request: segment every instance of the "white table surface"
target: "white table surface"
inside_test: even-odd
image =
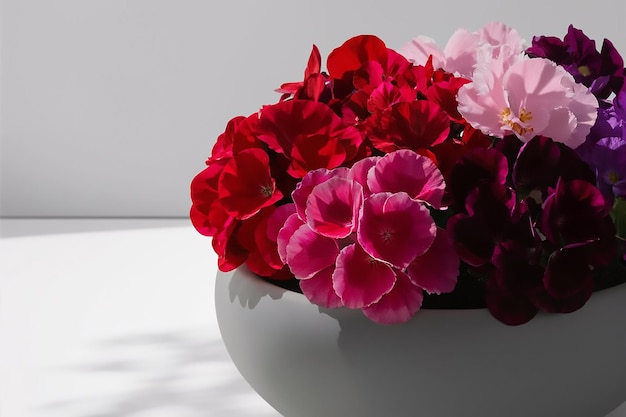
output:
[[[110,219],[42,220],[0,219],[0,417],[281,417],[251,389],[232,364],[221,339],[215,317],[213,296],[216,262],[209,240],[196,233],[187,220]],[[626,417],[626,404],[605,417]]]
[[[209,240],[197,234],[187,220],[32,220],[0,219],[0,417],[195,417],[218,416],[249,417],[280,417],[277,413],[249,387],[233,365],[223,345],[216,321],[213,298],[216,262]]]

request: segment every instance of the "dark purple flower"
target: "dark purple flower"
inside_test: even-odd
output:
[[[566,248],[579,248],[579,254],[589,265],[598,266],[608,263],[616,254],[615,227],[609,215],[609,209],[604,198],[598,189],[589,182],[581,180],[566,181],[559,179],[555,191],[545,201],[543,214],[540,225],[541,232],[554,247],[558,250]]]
[[[584,246],[575,246],[553,252],[549,258],[543,278],[543,283],[545,288],[549,295],[556,298],[566,298],[574,296],[590,286],[588,285],[593,282],[593,277],[591,270],[584,252]]]
[[[508,163],[506,157],[499,151],[495,149],[476,148],[467,152],[459,159],[450,172],[450,177],[447,185],[452,201],[452,205],[456,212],[460,212],[464,211],[466,204],[465,200],[469,193],[481,183],[491,183],[503,185],[506,181],[508,170]]]
[[[595,183],[595,174],[585,162],[581,160],[574,150],[561,143],[555,142],[550,138],[542,136],[536,136],[524,145],[521,149],[513,167],[512,178],[517,191],[524,196],[533,191],[538,191],[542,202],[547,196],[548,190],[555,188],[558,178],[566,180],[580,179]]]
[[[604,38],[600,53],[596,48],[595,41],[590,39],[580,30],[570,25],[567,33],[562,41],[555,37],[537,36],[533,38],[532,45],[526,52],[531,56],[547,58],[564,67],[574,78],[578,82],[590,88],[591,92],[599,98],[607,98],[612,92],[616,93],[621,89],[624,82],[624,63],[623,59],[610,41]]]
[[[537,314],[538,309],[525,292],[513,290],[499,285],[495,279],[490,279],[486,286],[485,299],[487,307],[491,315],[503,323],[511,326],[524,324],[532,319]]]

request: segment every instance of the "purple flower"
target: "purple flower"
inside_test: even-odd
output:
[[[596,124],[592,129],[585,143],[575,150],[587,163],[595,169],[597,176],[597,186],[610,204],[615,196],[626,197],[626,89],[624,89],[614,98],[613,102],[602,101]]]
[[[593,162],[597,170],[597,175],[598,187],[605,196],[611,201],[614,196],[626,198],[626,140],[621,137],[608,137],[599,140],[594,148],[593,157]]]
[[[570,25],[567,33],[562,41],[557,37],[537,36],[533,38],[532,45],[526,52],[531,56],[547,58],[562,66],[574,77],[576,81],[587,86],[597,98],[607,98],[612,92],[617,93],[622,87],[625,75],[623,59],[610,41],[604,38],[600,53],[596,48],[595,41],[590,39],[580,30]]]

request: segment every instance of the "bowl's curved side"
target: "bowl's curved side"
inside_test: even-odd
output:
[[[312,305],[300,294],[281,289],[258,278],[245,269],[241,268],[231,273],[218,273],[215,292],[217,316],[223,339],[231,357],[243,376],[265,400],[287,417],[361,416],[488,417],[551,417],[561,415],[571,417],[603,417],[626,399],[626,284],[596,293],[582,310],[566,315],[540,315],[524,326],[510,327],[497,322],[486,310],[422,310],[408,324],[389,326],[375,325],[357,311],[344,309],[328,310]]]

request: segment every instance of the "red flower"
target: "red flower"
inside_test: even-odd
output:
[[[281,101],[291,98],[298,99],[306,99],[316,101],[322,101],[326,102],[330,98],[330,94],[325,94],[326,92],[330,93],[329,82],[329,78],[327,74],[321,73],[321,58],[319,50],[314,44],[304,74],[304,80],[300,82],[283,83],[276,91],[282,93]]]
[[[191,194],[192,206],[190,212],[190,218],[194,226],[198,232],[206,236],[213,236],[221,229],[226,222],[229,216],[223,209],[218,201],[219,196],[218,191],[218,180],[221,172],[228,160],[221,160],[214,162],[194,177],[191,183]]]
[[[388,52],[384,42],[378,37],[371,35],[362,35],[351,38],[330,53],[327,60],[327,66],[329,74],[332,78],[339,79],[351,79],[356,71],[369,62],[377,62],[381,67],[386,67]],[[374,80],[369,80],[369,84]]]
[[[282,193],[276,189],[275,182],[270,174],[269,157],[265,151],[255,148],[251,148],[242,151],[227,162],[223,169],[219,179],[218,187],[219,199],[226,212],[238,219],[245,219],[255,214],[263,208],[272,205],[282,198]]]
[[[423,150],[442,142],[447,138],[450,130],[450,123],[447,115],[438,104],[424,100],[409,102],[397,102],[377,117],[372,116],[368,121],[367,133],[374,147],[383,152],[392,152],[399,149]]]
[[[346,126],[342,121],[327,105],[317,102],[302,100],[292,100],[278,103],[264,108],[261,113],[257,128],[258,137],[273,150],[286,156],[291,161],[286,171],[295,178],[303,178],[309,171],[320,168],[332,169],[355,157],[361,144],[362,140],[360,133],[354,127]]]

